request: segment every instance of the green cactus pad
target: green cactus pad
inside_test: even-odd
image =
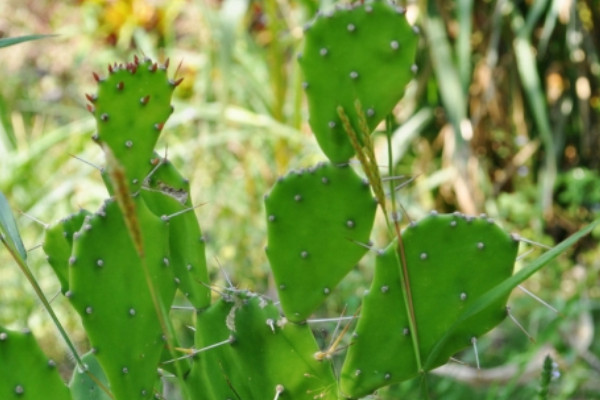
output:
[[[170,194],[157,191],[142,191],[142,197],[152,212],[162,218],[168,218],[169,228],[171,263],[176,282],[181,292],[192,304],[197,309],[208,307],[210,303],[210,296],[209,281],[206,263],[204,240],[194,211],[180,202]]]
[[[304,48],[299,60],[304,76],[304,84],[309,106],[309,123],[323,152],[335,163],[345,162],[355,154],[338,115],[337,107],[342,106],[356,132],[361,131],[355,101],[360,100],[370,133],[389,114],[400,99],[413,74],[411,70],[414,62],[418,38],[406,20],[403,10],[384,1],[375,1],[349,6],[341,6],[334,11],[318,15],[314,21],[306,27]]]
[[[76,367],[73,373],[69,386],[72,395],[74,400],[111,400],[111,397],[99,387],[97,383],[85,372]],[[108,381],[101,366],[92,351],[84,354],[81,358],[89,373],[91,373],[97,381],[101,382],[105,387],[109,386]]]
[[[0,327],[0,399],[33,399],[68,400],[72,398],[68,389],[61,378],[54,362],[48,359],[43,353],[33,335],[29,332],[16,332]]]
[[[511,276],[518,248],[518,242],[487,218],[475,218],[452,214],[431,215],[404,230],[402,235],[416,322],[420,359],[425,361],[433,349],[464,311],[488,291]],[[352,398],[359,398],[372,392],[379,387],[411,378],[419,373],[415,359],[401,283],[401,267],[398,262],[397,243],[392,243],[377,259],[375,274],[369,293],[365,297],[359,321],[340,376],[340,389],[343,394]],[[507,295],[463,322],[445,343],[437,358],[430,364],[432,369],[447,362],[448,358],[460,350],[471,345],[471,338],[480,336],[500,323],[506,316]]]
[[[283,309],[288,319],[295,322],[304,320],[319,306],[338,283],[356,264],[365,253],[375,215],[376,203],[371,194],[369,187],[349,166],[337,167],[330,164],[321,164],[315,168],[291,173],[281,178],[275,185],[265,201],[268,227],[268,245],[267,252]]]
[[[143,259],[139,257],[137,249],[134,245],[117,201],[110,200],[94,215],[86,218],[81,229],[74,237],[73,252],[69,262],[69,275],[70,289],[66,295],[79,313],[96,355],[104,370],[116,399],[150,398],[157,379],[157,365],[165,345],[161,328],[150,292],[145,270],[147,269],[158,299],[166,309],[170,307],[176,287],[169,257],[168,223],[151,213],[141,199],[134,198],[137,220],[140,227],[145,255]]]
[[[90,214],[87,210],[80,210],[80,211],[67,217],[48,227],[45,232],[45,237],[43,247],[44,252],[46,253],[48,262],[53,269],[61,284],[61,291],[64,295],[69,289],[68,276],[68,264],[72,250],[73,234],[80,229],[86,216]]]
[[[281,317],[277,309],[272,302],[251,294],[238,292],[229,294],[198,315],[196,334],[196,348],[203,348],[231,338],[232,342],[198,353],[195,364],[189,379],[193,399],[332,399],[337,399],[337,387],[330,365],[327,361],[317,361],[314,356],[318,348],[309,326],[287,323],[286,319]],[[282,390],[280,397],[276,397],[277,389]]]
[[[172,112],[170,101],[174,89],[178,83],[167,78],[167,65],[160,66],[148,59],[140,62],[136,57],[133,63],[109,65],[109,74],[105,79],[95,75],[99,87],[97,95],[87,95],[88,100],[92,103],[87,107],[93,114],[97,122],[97,134],[93,137],[100,143],[108,146],[119,163],[124,168],[132,191],[139,189],[147,173],[149,162],[152,157],[155,145],[166,121]]]

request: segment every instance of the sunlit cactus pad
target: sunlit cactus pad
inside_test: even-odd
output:
[[[136,191],[141,185],[148,172],[148,167],[154,151],[154,147],[166,121],[172,112],[171,99],[172,94],[179,81],[170,80],[167,75],[167,64],[160,65],[148,59],[141,61],[136,57],[133,62],[125,64],[116,64],[109,66],[109,74],[105,77],[95,74],[98,85],[98,94],[86,95],[90,103],[88,108],[97,120],[97,133],[94,137],[100,145],[107,146],[125,170],[132,191]]]
[[[282,307],[288,319],[295,321],[303,321],[319,306],[339,282],[356,264],[365,253],[375,215],[376,203],[371,194],[370,187],[348,166],[339,167],[329,164],[321,164],[315,168],[293,172],[281,178],[275,185],[265,201],[268,227],[268,245],[267,252],[277,287]]]
[[[355,106],[356,99],[360,102],[370,133],[392,110],[401,97],[407,84],[411,79],[418,38],[405,18],[404,10],[385,1],[368,1],[350,5],[338,6],[335,10],[319,14],[306,28],[304,48],[299,60],[304,76],[304,84],[309,106],[309,123],[324,153],[334,162],[345,162],[354,155],[354,150],[349,141],[337,111],[338,105],[343,108],[356,132],[361,130]]]
[[[23,399],[69,400],[72,398],[68,389],[62,380],[54,362],[44,355],[31,332],[21,332],[13,331],[0,327],[0,400]]]
[[[507,295],[455,326],[455,322],[488,291],[511,276],[519,243],[492,221],[484,217],[475,218],[454,214],[433,214],[419,221],[404,230],[402,237],[415,318],[420,357],[431,369],[447,362],[448,358],[460,350],[471,345],[471,340],[490,330],[505,318]],[[340,388],[345,395],[356,398],[369,394],[379,387],[411,378],[419,373],[409,326],[409,318],[402,293],[400,256],[397,243],[393,243],[377,257],[375,275],[369,292],[365,297],[359,321],[341,373]],[[444,341],[433,359],[432,351],[443,337]]]
[[[197,354],[195,364],[189,379],[193,399],[300,399],[304,400],[319,399],[332,400],[337,399],[337,387],[330,365],[326,362],[318,361],[314,356],[318,348],[309,326],[293,324],[286,321],[271,301],[249,293],[239,292],[224,293],[224,297],[198,316],[196,330],[196,348],[206,350]]]

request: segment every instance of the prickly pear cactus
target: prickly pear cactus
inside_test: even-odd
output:
[[[81,357],[87,371],[93,375],[93,380],[86,372],[76,367],[69,383],[69,387],[74,400],[111,400],[111,397],[98,385],[98,381],[108,389],[109,389],[109,384],[102,368],[95,356],[93,352],[89,352]]]
[[[72,398],[68,389],[61,379],[54,362],[44,355],[31,332],[16,332],[0,327],[0,399],[33,399],[68,400]]]
[[[180,81],[169,80],[167,76],[167,64],[160,66],[148,59],[141,61],[136,57],[133,63],[110,65],[108,77],[95,76],[99,86],[97,94],[86,96],[90,103],[88,108],[97,120],[97,133],[94,137],[100,144],[108,147],[124,169],[132,192],[137,191],[141,186],[148,172],[148,167],[154,151],[154,147],[166,121],[172,112],[170,101],[173,91]]]
[[[80,316],[96,355],[107,376],[116,399],[151,398],[157,379],[157,365],[165,344],[161,327],[149,286],[149,279],[156,290],[155,297],[165,307],[170,307],[176,287],[169,254],[168,223],[151,213],[142,200],[135,197],[136,216],[127,215],[126,218],[136,218],[141,229],[145,257],[140,257],[126,226],[123,213],[115,200],[108,200],[99,211],[85,219],[82,227],[74,237],[72,256],[69,261],[69,290],[66,295]]]
[[[366,183],[361,180],[349,166],[338,167],[331,164],[321,164],[315,168],[290,173],[279,180],[265,199],[268,229],[268,240],[267,255],[271,265],[282,307],[288,319],[292,321],[301,321],[307,318],[324,300],[339,282],[356,264],[365,253],[374,219],[376,204]]]
[[[355,154],[338,114],[338,105],[343,108],[356,132],[362,131],[355,105],[356,99],[360,102],[370,133],[392,110],[403,94],[406,85],[412,77],[411,69],[414,62],[417,44],[417,37],[406,20],[403,9],[383,1],[368,1],[346,6],[339,6],[333,11],[319,15],[305,28],[305,45],[299,60],[304,76],[304,84],[309,106],[309,123],[323,152],[335,163],[345,162]]]
[[[308,326],[288,323],[271,301],[246,292],[224,293],[224,298],[213,304],[210,308],[198,315],[196,331],[196,348],[201,348],[225,342],[217,347],[197,354],[194,367],[189,379],[192,398],[197,399],[332,399],[337,399],[337,385],[329,364],[316,360],[314,355],[319,349]]]
[[[79,212],[61,220],[46,229],[43,249],[47,256],[47,260],[57,276],[61,284],[61,291],[64,295],[69,289],[68,276],[68,264],[72,251],[73,235],[80,229],[83,224],[84,218],[91,214],[86,210],[80,210]]]
[[[471,340],[480,336],[501,322],[506,316],[506,303],[508,295],[466,320],[458,327],[453,326],[463,313],[488,291],[512,275],[519,243],[487,218],[475,218],[452,214],[429,216],[406,229],[402,235],[414,312],[420,359],[428,364],[431,369],[443,364],[455,353],[471,344]],[[379,387],[411,378],[419,373],[417,366],[405,303],[402,293],[401,274],[397,243],[393,243],[377,257],[375,274],[369,293],[365,297],[359,321],[341,373],[340,382],[341,392],[348,397],[357,398],[369,394]],[[433,348],[451,328],[454,329],[434,360],[428,360]]]

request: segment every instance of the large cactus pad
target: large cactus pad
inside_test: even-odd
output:
[[[318,15],[312,24],[307,26],[303,52],[299,59],[305,78],[304,85],[309,103],[310,125],[324,153],[334,162],[345,162],[354,155],[354,150],[343,127],[337,111],[338,105],[343,108],[356,132],[361,130],[355,106],[356,99],[360,102],[370,132],[390,113],[403,94],[406,85],[411,78],[417,43],[417,38],[405,17],[403,9],[391,5],[383,0],[347,6],[342,6],[334,11]]]
[[[471,340],[490,330],[505,318],[507,295],[455,326],[463,313],[488,291],[512,275],[519,243],[487,218],[474,218],[448,214],[429,216],[406,229],[402,235],[410,292],[414,306],[415,324],[420,358],[430,369],[443,364],[457,351],[471,345]],[[398,243],[392,243],[378,258],[373,282],[364,302],[354,338],[341,373],[340,386],[342,393],[353,398],[364,396],[379,387],[410,378],[419,373],[409,327],[409,318],[402,291],[402,271]],[[444,338],[443,345],[434,360],[429,360],[432,350]],[[452,332],[449,337],[443,338],[451,328]]]
[[[366,183],[361,180],[349,166],[337,167],[330,164],[322,164],[313,169],[290,173],[277,182],[265,201],[268,225],[268,243],[267,254],[272,268],[282,307],[288,319],[295,321],[303,321],[319,306],[338,283],[356,264],[365,253],[374,219],[376,204]]]
[[[69,290],[67,296],[81,317],[98,360],[101,364],[110,383],[111,389],[117,399],[151,398],[157,378],[157,365],[165,344],[155,304],[150,291],[150,282],[154,289],[156,300],[166,307],[170,307],[176,287],[169,257],[168,224],[150,212],[143,201],[135,198],[136,216],[128,214],[127,218],[137,218],[142,234],[144,254],[142,259],[133,242],[118,203],[109,199],[102,208],[92,216],[86,218],[80,231],[75,235],[69,269]]]

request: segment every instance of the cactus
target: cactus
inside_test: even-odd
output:
[[[111,400],[111,397],[100,387],[98,383],[104,385],[104,388],[108,389],[108,381],[101,366],[93,352],[91,351],[82,356],[82,359],[85,364],[86,369],[85,371],[78,368],[75,369],[69,383],[69,388],[74,400]]]
[[[268,230],[268,244],[267,253],[277,286],[282,308],[290,321],[301,321],[307,318],[323,301],[339,282],[355,265],[368,249],[363,245],[368,242],[375,215],[376,204],[366,183],[361,180],[349,166],[337,167],[331,164],[322,164],[312,169],[290,173],[279,180],[265,200]]]
[[[369,133],[388,115],[401,97],[408,82],[411,78],[417,42],[417,37],[406,20],[403,9],[382,1],[374,1],[339,7],[334,11],[318,15],[305,29],[305,45],[299,60],[305,77],[304,84],[309,106],[309,123],[322,150],[333,163],[345,162],[354,155],[354,150],[349,141],[337,111],[338,105],[343,108],[356,132],[362,131],[358,111],[365,114]],[[356,99],[363,106],[361,111],[355,109]]]
[[[210,350],[197,353],[197,360],[189,379],[194,399],[225,399],[229,398],[250,399],[276,399],[280,393],[282,399],[337,399],[337,386],[329,364],[318,361],[313,355],[318,349],[314,338],[308,326],[288,323],[271,301],[247,292],[224,293],[224,297],[198,316],[196,331],[196,347],[201,348],[221,342],[221,345]]]
[[[149,276],[159,293],[154,293],[165,308],[171,304],[176,287],[168,253],[168,224],[150,212],[141,199],[135,198],[135,203],[145,251],[144,258],[140,257],[126,227],[123,214],[116,201],[110,200],[95,214],[86,218],[81,229],[75,236],[72,255],[69,264],[69,291],[66,295],[80,315],[98,359],[107,376],[115,398],[150,398],[157,379],[156,368],[165,343],[145,272],[145,267],[149,272]]]
[[[44,355],[30,331],[19,332],[13,331],[0,327],[0,385],[0,399],[37,399],[60,400],[71,400],[71,394],[58,373],[55,362]]]
[[[110,197],[95,214],[82,211],[47,228],[44,249],[65,294],[81,318],[93,349],[81,361],[26,264],[26,253],[3,194],[0,198],[0,239],[27,276],[67,342],[79,365],[69,386],[75,399],[116,400],[162,398],[158,365],[176,375],[183,399],[332,399],[364,396],[383,386],[411,378],[443,364],[451,356],[502,321],[509,291],[593,228],[593,224],[511,277],[518,243],[487,218],[470,218],[459,215],[431,215],[406,228],[377,258],[374,277],[337,381],[328,357],[339,346],[341,334],[326,352],[319,351],[309,325],[304,323],[367,251],[378,202],[384,208],[385,196],[369,134],[391,112],[410,77],[417,39],[401,10],[383,1],[367,1],[319,15],[308,28],[301,64],[305,76],[311,127],[330,162],[288,174],[278,180],[265,200],[268,235],[267,256],[271,265],[284,316],[272,301],[256,294],[230,288],[220,291],[221,298],[211,305],[203,236],[193,209],[188,183],[170,163],[156,154],[154,146],[171,111],[170,98],[180,80],[168,80],[166,68],[148,60],[111,65],[105,79],[95,74],[99,94],[86,96],[99,128],[95,136],[108,160],[103,175]],[[63,400],[72,398],[57,373],[48,364],[31,335],[0,330],[0,398],[32,396]],[[178,288],[187,297],[197,314],[193,349],[178,347],[167,314]],[[363,181],[346,162],[357,152],[370,182]],[[189,354],[174,358],[173,351]],[[373,200],[370,183],[379,201]]]
[[[86,95],[89,102],[88,109],[92,112],[97,122],[97,134],[93,137],[99,144],[108,148],[123,167],[132,192],[137,192],[147,175],[155,145],[167,119],[173,111],[170,101],[173,90],[181,81],[174,81],[167,78],[168,62],[162,67],[148,59],[140,62],[136,56],[133,63],[109,65],[109,75],[103,79],[97,74],[93,74],[99,86],[98,94]]]
[[[487,292],[511,276],[519,243],[487,218],[475,218],[454,214],[439,215],[433,214],[407,228],[403,233],[402,238],[414,314],[419,356],[421,360],[427,360],[433,348],[465,310]],[[382,386],[408,379],[420,373],[414,354],[408,315],[402,291],[402,277],[397,255],[398,243],[392,243],[377,259],[375,274],[370,290],[364,301],[360,319],[341,374],[340,385],[342,393],[354,398],[363,396]],[[505,309],[508,293],[485,309],[464,321],[452,334],[434,360],[428,362],[428,370],[445,363],[449,357],[463,348],[471,345],[471,340],[480,336],[501,322],[507,314]]]

